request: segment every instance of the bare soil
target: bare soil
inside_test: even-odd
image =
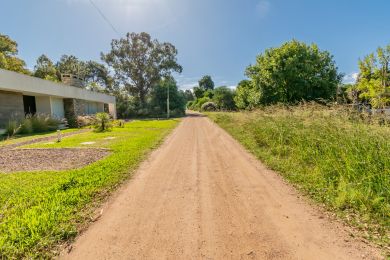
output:
[[[73,148],[62,148],[60,149],[4,149],[0,150],[0,172],[6,172],[31,171],[54,170],[64,170],[78,168],[85,166],[103,158],[111,152],[106,149],[95,149]]]
[[[348,229],[338,222],[330,219],[319,209],[310,205],[294,188],[284,182],[278,174],[265,168],[262,164],[247,152],[231,137],[207,118],[192,114],[185,118],[163,145],[141,166],[134,178],[124,185],[107,203],[101,210],[101,217],[76,240],[71,250],[64,251],[60,257],[67,259],[383,259],[378,250],[369,244],[350,236]]]

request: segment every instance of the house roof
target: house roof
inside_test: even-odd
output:
[[[6,70],[0,69],[0,90],[16,92],[22,93],[26,95],[45,96],[51,96],[63,98],[73,98],[85,100],[89,101],[100,102],[104,103],[115,104],[115,97],[113,96],[88,90],[63,84],[50,81]]]

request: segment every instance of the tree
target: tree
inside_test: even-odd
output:
[[[105,91],[108,92],[112,92],[114,87],[114,80],[111,76],[107,67],[104,65],[94,61],[89,61],[87,62],[86,63],[86,70],[85,77],[84,79],[88,89],[95,90],[101,92]]]
[[[9,36],[0,34],[0,68],[17,72],[29,75],[31,73],[25,67],[26,65],[24,61],[16,56],[18,53],[17,45],[16,41],[12,40]]]
[[[176,83],[173,78],[167,78],[169,79],[164,79],[159,82],[152,90],[150,96],[151,97],[150,104],[153,113],[161,115],[166,113],[167,105],[167,93],[169,87],[169,98],[170,110],[176,112],[173,114],[178,114],[183,115],[185,110],[186,101],[183,94],[179,91]]]
[[[250,80],[241,80],[236,88],[236,92],[234,98],[235,103],[238,109],[251,109],[260,105],[260,89],[253,84]]]
[[[337,72],[337,68],[332,56],[326,51],[320,51],[316,44],[309,45],[293,40],[282,45],[281,47],[268,49],[264,53],[257,56],[256,64],[248,67],[245,74],[252,80],[254,87],[259,89],[260,95],[260,102],[263,104],[268,104],[280,102],[287,103],[294,103],[303,100],[309,101],[323,99],[328,100],[335,97],[337,88],[342,79],[342,75]]]
[[[213,90],[214,88],[214,83],[211,77],[212,76],[206,75],[202,77],[199,81],[199,87],[200,87],[207,91],[208,90]]]
[[[195,97],[198,99],[202,97],[203,97],[203,96],[205,92],[204,88],[202,88],[198,86],[196,87],[194,87],[193,90]]]
[[[390,105],[390,72],[389,68],[390,62],[390,44],[384,48],[378,48],[376,54],[373,53],[367,56],[363,60],[359,60],[359,66],[360,72],[358,77],[357,84],[358,95],[361,101],[366,101],[370,103],[373,107],[378,108],[383,108]]]
[[[124,87],[129,94],[137,95],[142,105],[146,105],[146,97],[154,85],[156,85],[163,77],[167,78],[170,77],[172,72],[182,72],[182,68],[177,62],[177,49],[170,43],[161,43],[156,40],[152,40],[149,34],[144,32],[139,34],[135,33],[128,33],[125,38],[117,40],[112,40],[110,53],[104,54],[102,53],[101,57],[115,72],[115,77],[119,84]]]
[[[57,63],[56,65],[58,77],[60,80],[60,74],[71,74],[76,75],[82,78],[85,78],[88,72],[87,65],[85,62],[81,61],[76,57],[72,55],[63,55]]]
[[[195,99],[194,95],[191,90],[188,89],[184,91],[183,94],[186,101],[186,102],[191,101],[193,101]]]
[[[54,64],[46,55],[42,54],[43,55],[39,56],[34,67],[34,71],[33,76],[40,78],[54,81],[58,81],[57,74],[57,70]]]
[[[213,100],[217,107],[222,110],[233,110],[236,108],[234,100],[234,91],[231,89],[225,86],[221,86],[214,89],[214,93]]]

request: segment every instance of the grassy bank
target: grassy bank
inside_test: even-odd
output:
[[[34,147],[58,148],[63,147],[75,147],[82,146],[80,142],[91,141],[96,142],[94,146],[111,148],[112,154],[105,158],[81,169],[62,171],[23,172],[8,174],[0,174],[0,259],[7,258],[44,258],[53,256],[56,252],[56,245],[75,236],[79,227],[89,221],[90,215],[101,199],[105,196],[122,181],[130,176],[139,163],[144,159],[146,154],[160,142],[177,124],[178,120],[138,121],[127,123],[125,128],[114,128],[113,132],[99,133],[88,132],[74,135],[66,138],[60,143],[50,144],[46,143],[34,144]]]
[[[304,106],[286,109],[277,106],[254,112],[230,113],[208,113],[209,117],[226,130],[269,167],[279,172],[286,178],[319,202],[323,203],[343,217],[364,231],[366,236],[383,244],[389,243],[390,217],[390,128],[364,122],[359,116],[347,112],[340,108],[325,108],[317,106]]]

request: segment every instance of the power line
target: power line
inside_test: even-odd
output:
[[[92,6],[97,10],[100,15],[107,23],[118,36],[119,37],[121,37],[120,34],[109,20],[104,14],[101,10],[93,1],[94,0],[89,0]]]

